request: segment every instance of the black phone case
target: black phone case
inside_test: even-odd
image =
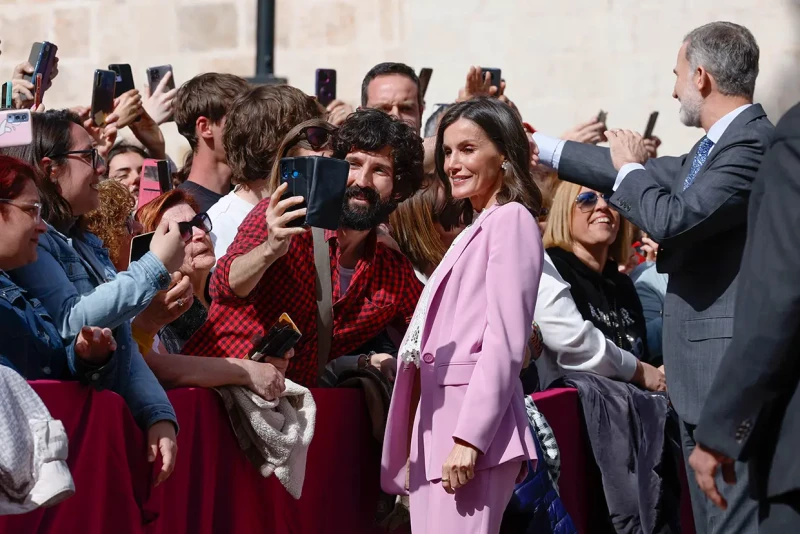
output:
[[[116,81],[114,97],[117,98],[131,90],[135,89],[135,83],[133,77],[132,70],[129,64],[111,64],[107,68],[116,74]]]
[[[349,163],[341,160],[316,156],[281,158],[280,163],[281,182],[286,182],[289,186],[283,198],[300,196],[306,199],[304,203],[291,209],[308,208],[305,219],[301,218],[290,222],[288,226],[308,226],[333,230],[338,229],[349,173]]]
[[[659,112],[652,112],[644,133],[643,138],[647,139],[652,137],[655,125],[659,115]]]
[[[91,116],[95,125],[102,126],[103,122],[98,122],[98,114],[103,113],[107,116],[113,112],[114,104],[114,94],[116,82],[116,74],[112,71],[100,70],[96,70],[94,76],[93,93],[92,97]]]
[[[336,70],[332,69],[317,69],[316,74],[316,95],[320,104],[327,107],[332,102],[336,99]]]
[[[481,68],[483,77],[485,77],[485,73],[489,72],[491,76],[491,85],[496,87],[499,89],[502,78],[501,77],[501,69],[491,68]]]
[[[256,347],[256,352],[260,353],[263,357],[269,356],[282,358],[302,337],[300,333],[287,324],[282,324],[278,323],[272,327],[260,345]]]
[[[160,190],[162,194],[171,191],[173,188],[173,184],[169,170],[169,165],[168,161],[164,160],[157,160],[158,181],[159,181]]]

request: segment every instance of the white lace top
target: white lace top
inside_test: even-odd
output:
[[[446,262],[445,260],[458,243],[474,230],[474,226],[480,218],[479,216],[472,224],[466,227],[454,240],[439,265],[430,276],[421,295],[414,313],[406,335],[401,345],[399,352],[399,358],[406,364],[413,364],[418,368],[420,363],[421,341],[421,335],[425,325],[430,302],[432,289],[435,285],[439,271],[439,267]]]

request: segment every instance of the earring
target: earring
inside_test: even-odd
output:
[[[508,171],[509,167],[509,163],[507,160],[502,163],[501,167],[504,171]]]

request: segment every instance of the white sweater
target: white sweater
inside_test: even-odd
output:
[[[544,344],[543,352],[536,362],[541,388],[544,389],[555,380],[567,373],[574,371],[590,372],[629,383],[635,372],[637,360],[633,354],[619,348],[589,321],[584,320],[577,308],[570,292],[570,285],[563,280],[549,256],[545,253],[534,318],[541,331]]]

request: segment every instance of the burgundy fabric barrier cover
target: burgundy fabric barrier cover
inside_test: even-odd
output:
[[[375,533],[383,531],[371,525],[377,501],[380,447],[372,438],[363,395],[359,390],[317,389],[312,392],[317,404],[316,432],[310,448],[302,499],[294,500],[273,476],[264,480],[242,455],[216,392],[199,389],[179,389],[168,392],[181,424],[177,465],[169,480],[155,489],[151,485],[160,466],[147,464],[144,438],[119,395],[108,392],[98,393],[72,382],[37,381],[31,383],[56,419],[61,419],[70,438],[68,463],[74,478],[77,494],[57,506],[19,516],[0,517],[0,534],[80,532],[84,534],[210,534],[219,532],[322,533]],[[586,533],[592,517],[593,492],[599,491],[599,476],[581,428],[579,403],[576,390],[558,389],[534,395],[535,402],[553,428],[562,453],[561,496],[580,533]]]

